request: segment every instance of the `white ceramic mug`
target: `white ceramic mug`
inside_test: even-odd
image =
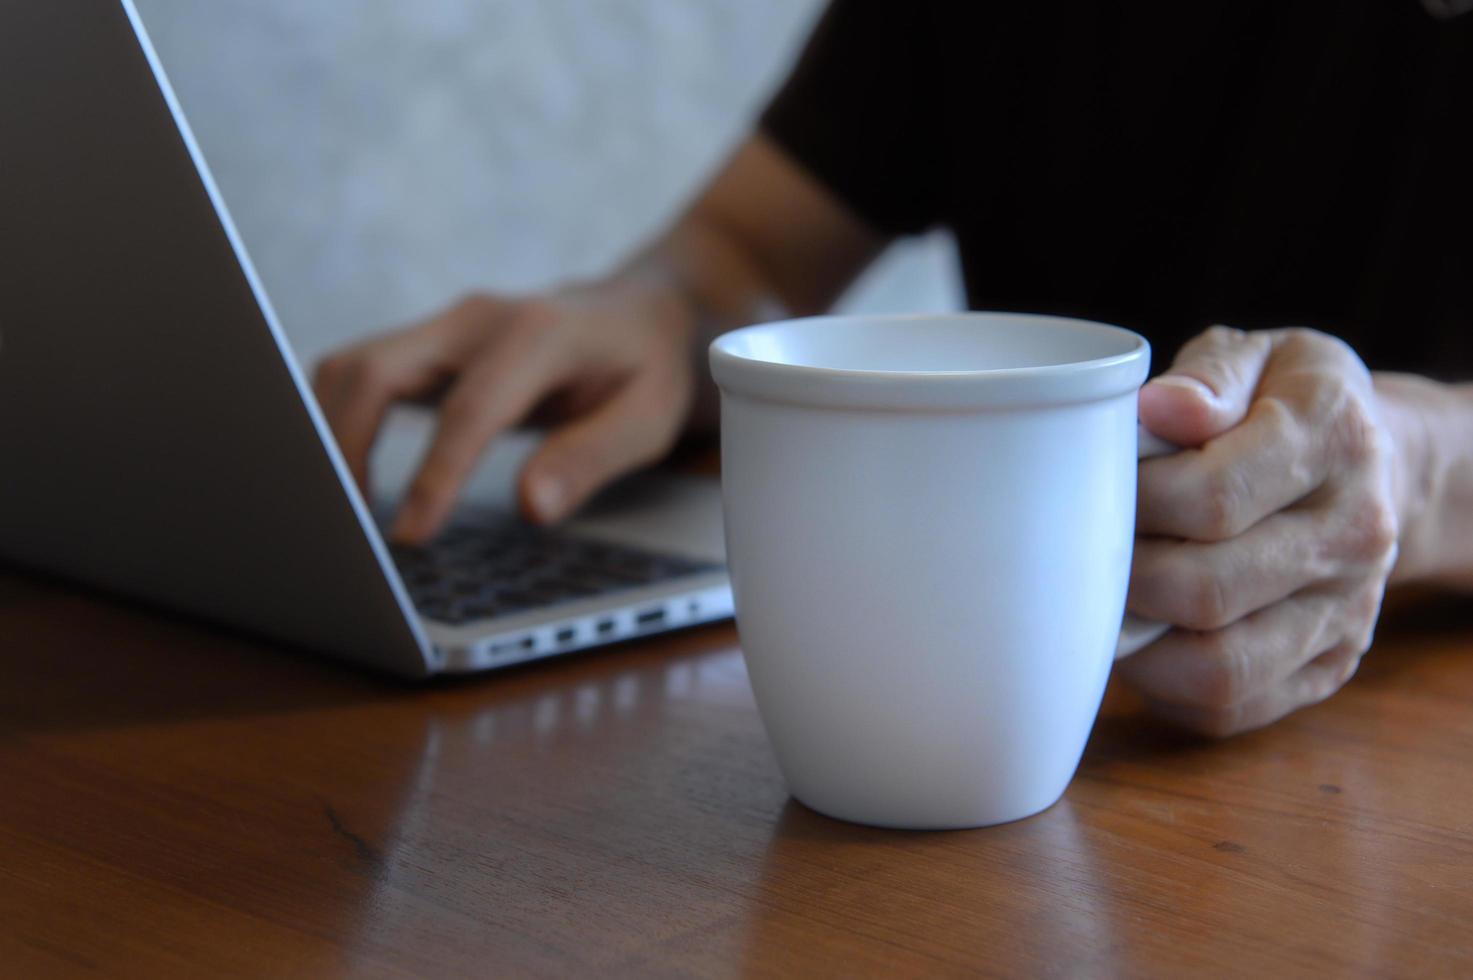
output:
[[[757,703],[790,792],[814,810],[851,821],[892,827],[955,828],[999,823],[1034,814],[1058,800],[1078,765],[1114,658],[1154,639],[1164,627],[1132,621],[1121,634],[1134,533],[1137,451],[1170,448],[1138,437],[1135,395],[1148,374],[1149,344],[1119,327],[1039,315],[964,313],[941,315],[817,317],[747,327],[719,337],[710,348],[711,367],[722,396],[722,466],[727,545],[741,641]]]

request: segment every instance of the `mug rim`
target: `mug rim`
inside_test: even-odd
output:
[[[963,311],[944,313],[878,314],[841,314],[791,318],[750,325],[719,335],[708,346],[709,367],[723,396],[736,395],[767,401],[802,405],[920,411],[1010,406],[1063,404],[1104,399],[1134,392],[1144,383],[1150,364],[1150,344],[1143,336],[1122,327],[1083,319],[1045,314],[983,311]],[[735,351],[736,343],[756,333],[790,327],[868,323],[906,324],[921,321],[959,321],[981,324],[1026,323],[1041,328],[1109,335],[1128,344],[1124,351],[1103,356],[1043,365],[936,371],[840,368],[768,360]]]

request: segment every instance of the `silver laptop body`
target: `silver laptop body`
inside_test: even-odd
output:
[[[0,558],[341,658],[409,676],[497,667],[730,616],[731,595],[721,556],[719,491],[713,479],[641,479],[615,490],[555,539],[480,512],[444,540],[461,578],[431,588],[434,617],[419,614],[413,602],[437,556],[413,554],[415,582],[400,574],[366,504],[355,487],[242,246],[131,1],[48,2],[0,5]],[[523,571],[515,603],[474,587],[473,575],[504,558],[499,542],[515,539],[518,548],[558,550],[568,589],[549,591]],[[412,459],[413,447],[387,450]]]

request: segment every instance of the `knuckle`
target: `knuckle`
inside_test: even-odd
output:
[[[1355,652],[1353,656],[1348,657],[1337,672],[1333,676],[1333,684],[1330,694],[1342,687],[1351,680],[1358,671],[1366,650],[1360,650]]]
[[[1313,473],[1312,463],[1306,458],[1312,441],[1305,422],[1295,404],[1281,395],[1269,393],[1257,396],[1251,407],[1250,412],[1253,423],[1263,431],[1265,438],[1270,444],[1278,446],[1281,451],[1292,450],[1289,471],[1297,480],[1308,481]],[[1246,486],[1247,476],[1243,474],[1240,478]]]
[[[1327,551],[1332,561],[1364,567],[1376,572],[1388,572],[1395,559],[1399,537],[1399,523],[1392,505],[1380,495],[1369,495],[1346,507],[1342,520],[1329,536]]]
[[[1341,339],[1330,334],[1304,326],[1295,326],[1276,331],[1280,350],[1295,357],[1314,361],[1350,359],[1359,360],[1350,345]]]
[[[1209,355],[1201,358],[1196,367],[1199,372],[1212,380],[1213,386],[1220,392],[1223,388],[1228,387],[1238,380],[1240,373],[1240,368],[1234,360],[1225,356]]]
[[[1248,671],[1245,657],[1227,642],[1219,631],[1205,634],[1199,638],[1201,673],[1196,698],[1197,704],[1202,708],[1221,711],[1232,708],[1246,700],[1250,693]]]
[[[1197,497],[1197,535],[1201,540],[1220,541],[1235,536],[1243,530],[1245,504],[1248,496],[1243,471],[1235,465],[1216,469],[1204,479]]]
[[[432,346],[456,357],[465,357],[505,316],[506,302],[488,293],[474,291],[463,294],[442,313],[421,324],[415,331]]]
[[[439,410],[441,427],[448,432],[457,432],[474,427],[480,422],[484,413],[482,398],[477,394],[458,389],[446,397],[442,403]]]
[[[540,298],[534,298],[519,302],[503,323],[499,331],[503,344],[498,348],[502,357],[534,357],[556,352],[561,348],[567,353],[564,332],[565,317],[553,301]]]
[[[1377,586],[1364,588],[1356,599],[1355,611],[1358,621],[1369,624],[1374,624],[1378,619],[1382,604],[1384,593],[1383,589]]]
[[[492,315],[498,309],[500,304],[490,294],[479,291],[471,291],[462,295],[452,304],[451,311],[457,317],[474,321],[486,319]]]
[[[1209,570],[1197,568],[1183,571],[1178,577],[1180,593],[1177,604],[1179,620],[1177,624],[1193,630],[1206,632],[1219,629],[1229,622],[1229,601],[1220,579]]]
[[[1377,423],[1363,398],[1342,388],[1332,416],[1331,436],[1341,458],[1355,466],[1371,465],[1380,461],[1387,451],[1387,438],[1382,428]]]
[[[1200,350],[1194,352],[1188,361],[1191,373],[1207,383],[1213,389],[1220,392],[1246,383],[1245,372],[1247,368],[1236,344],[1209,338]]]
[[[1183,353],[1204,360],[1213,360],[1219,363],[1227,363],[1229,359],[1222,352],[1232,351],[1237,352],[1247,348],[1259,348],[1267,343],[1268,338],[1260,333],[1251,332],[1225,324],[1214,324],[1197,335],[1183,348]]]
[[[1281,436],[1295,433],[1299,427],[1295,409],[1282,398],[1274,394],[1265,394],[1257,397],[1253,403],[1252,410],[1256,422],[1271,428],[1274,433]]]
[[[1326,335],[1307,327],[1299,326],[1284,327],[1280,332],[1280,348],[1290,353],[1299,354],[1311,352],[1320,347],[1322,343],[1330,338]]]
[[[1322,702],[1342,688],[1356,673],[1365,651],[1357,648],[1353,642],[1345,642],[1315,659],[1315,665],[1322,668],[1313,672],[1311,682],[1303,693],[1305,706]]]
[[[1333,429],[1348,399],[1349,391],[1343,379],[1321,368],[1301,366],[1283,372],[1282,379],[1289,387],[1285,398],[1292,402],[1296,414],[1304,419],[1317,432],[1322,432],[1327,426]]]
[[[1266,354],[1272,347],[1272,335],[1266,331],[1251,331],[1243,334],[1243,342],[1257,353]]]
[[[1392,551],[1397,543],[1399,531],[1397,517],[1389,502],[1379,497],[1374,497],[1367,500],[1361,505],[1353,523],[1355,530],[1355,539],[1360,558],[1379,564],[1384,561]]]
[[[553,301],[539,296],[519,301],[510,325],[512,329],[531,335],[541,335],[546,333],[561,320],[561,312]]]
[[[354,360],[347,373],[355,387],[375,391],[389,387],[392,375],[391,365],[385,358],[371,354],[367,354]]]
[[[1150,616],[1202,634],[1200,640],[1209,651],[1212,646],[1211,632],[1227,624],[1230,612],[1229,601],[1221,581],[1203,557],[1188,550],[1190,546],[1172,545],[1137,553],[1134,560],[1132,592],[1149,610]]]
[[[1209,327],[1193,338],[1184,346],[1176,359],[1176,366],[1190,365],[1191,371],[1215,387],[1246,383],[1244,372],[1250,369],[1251,357],[1246,363],[1243,355],[1244,351],[1255,352],[1269,342],[1266,336],[1219,324]]]
[[[1313,329],[1301,327],[1297,328],[1303,335],[1306,345],[1312,345],[1313,349],[1338,358],[1347,364],[1361,364],[1359,356],[1350,344],[1338,336]]]
[[[1372,645],[1374,637],[1374,621],[1355,624],[1351,627],[1347,636],[1342,645],[1345,654],[1358,657],[1368,652]]]

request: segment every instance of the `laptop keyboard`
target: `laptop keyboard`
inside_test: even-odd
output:
[[[647,586],[678,577],[721,569],[721,565],[548,531],[509,517],[453,525],[423,548],[392,547],[393,558],[417,608],[429,618],[452,624],[506,615],[563,602]]]

